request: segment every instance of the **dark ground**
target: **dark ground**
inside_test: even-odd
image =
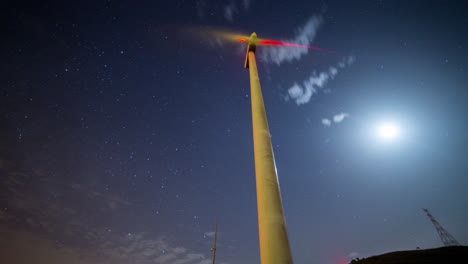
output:
[[[353,261],[350,263],[357,264],[424,264],[438,264],[461,263],[467,263],[468,255],[468,246],[453,246],[451,247],[445,247],[421,250],[405,251],[401,251],[388,253],[363,259],[357,261]]]

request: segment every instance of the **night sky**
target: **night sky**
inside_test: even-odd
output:
[[[107,264],[209,264],[215,221],[219,223],[217,263],[232,264],[259,263],[259,252],[249,83],[248,71],[244,69],[245,43],[229,42],[219,32],[257,33],[260,38],[276,39],[324,48],[326,52],[292,47],[257,47],[257,60],[275,156],[290,244],[295,263],[346,263],[353,259],[399,250],[439,247],[442,243],[422,208],[428,208],[440,223],[462,244],[468,244],[468,118],[468,30],[468,6],[460,1],[229,1],[108,1],[9,1],[2,4],[0,15],[2,32],[0,58],[0,262],[14,264],[46,263]],[[382,133],[380,124],[389,124],[393,130]]]

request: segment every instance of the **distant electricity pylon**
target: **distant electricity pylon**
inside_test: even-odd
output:
[[[435,227],[437,232],[441,239],[445,247],[446,246],[458,246],[460,245],[456,239],[451,235],[448,232],[430,213],[428,209],[423,209],[423,210],[427,215],[432,223]]]
[[[212,257],[212,264],[215,264],[216,250],[217,235],[218,229],[218,225],[217,220],[215,226],[214,241],[212,249],[211,247]]]

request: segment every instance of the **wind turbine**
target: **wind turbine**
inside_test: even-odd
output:
[[[260,43],[255,32],[247,40],[247,50],[244,65],[244,67],[249,69],[251,94],[251,102],[253,133],[256,184],[260,253],[261,264],[287,264],[292,263],[292,259],[282,205],[277,173],[266,114],[257,67],[255,55],[256,47]]]
[[[233,37],[238,41],[247,43],[247,50],[244,65],[244,67],[249,69],[251,96],[251,102],[253,133],[256,184],[259,238],[261,264],[288,264],[293,262],[290,248],[284,216],[278,179],[266,113],[257,67],[255,55],[256,49],[258,45],[268,45],[306,48],[323,51],[325,50],[317,47],[272,40],[258,39],[254,31],[249,38],[243,37]]]
[[[258,221],[259,233],[260,255],[261,264],[289,264],[293,263],[291,253],[283,211],[281,197],[276,168],[266,113],[257,67],[255,55],[257,46],[279,46],[295,48],[302,48],[331,53],[335,53],[332,51],[313,46],[266,39],[258,39],[256,32],[252,33],[249,37],[220,30],[213,30],[207,29],[207,33],[216,38],[245,43],[247,44],[247,49],[244,63],[244,67],[249,69],[251,97],[251,104],[253,131],[254,155],[256,186]],[[213,247],[212,262],[214,262],[216,246]]]

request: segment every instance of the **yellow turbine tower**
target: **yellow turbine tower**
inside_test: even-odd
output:
[[[255,167],[257,202],[260,252],[261,264],[291,264],[292,260],[282,205],[280,192],[270,135],[260,83],[257,68],[255,56],[256,47],[259,42],[256,33],[252,33],[248,40],[247,50],[244,67],[249,69],[251,92],[251,102]]]

